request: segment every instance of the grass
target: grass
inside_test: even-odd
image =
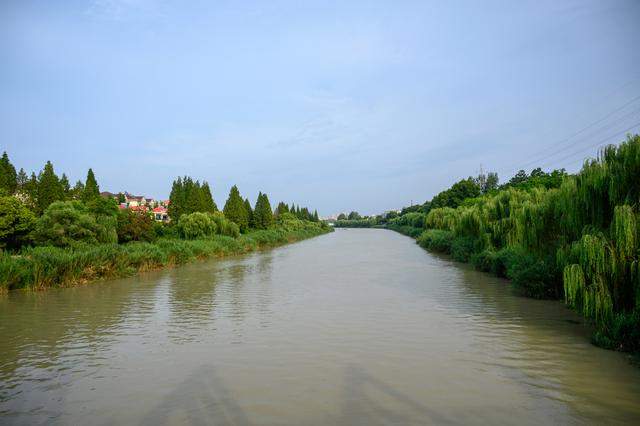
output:
[[[61,248],[46,246],[26,248],[18,256],[0,252],[0,291],[4,292],[17,289],[33,289],[38,290],[53,287],[62,287],[88,283],[100,279],[108,279],[129,276],[140,272],[187,263],[195,260],[241,254],[264,248],[273,247],[323,234],[332,230],[315,225],[292,227],[278,226],[265,230],[254,231],[236,238],[219,235],[215,235],[205,239],[187,240],[172,238],[162,238],[152,243],[134,242],[120,245],[116,244],[103,244],[82,246],[73,248]]]

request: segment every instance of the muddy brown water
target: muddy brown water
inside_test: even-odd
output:
[[[348,229],[276,249],[240,257],[201,262],[124,279],[38,293],[15,292],[0,298],[0,424],[240,424],[308,425],[345,424],[640,424],[640,368],[630,365],[622,354],[596,348],[589,343],[589,331],[578,317],[559,302],[530,300],[513,294],[507,282],[424,251],[408,238],[387,230]]]

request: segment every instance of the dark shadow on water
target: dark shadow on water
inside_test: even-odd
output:
[[[346,367],[345,374],[342,418],[338,419],[339,424],[375,425],[406,424],[413,424],[417,421],[422,424],[443,424],[448,423],[447,419],[431,410],[423,404],[415,400],[411,396],[399,391],[388,384],[374,377],[359,366],[351,364]],[[394,410],[384,407],[370,395],[374,393],[383,394],[392,400],[395,406]]]
[[[146,415],[140,425],[163,425],[175,423],[177,415],[182,424],[197,425],[249,425],[250,423],[244,411],[238,404],[222,379],[218,376],[214,367],[209,365],[201,367],[188,377],[163,399],[161,403]]]

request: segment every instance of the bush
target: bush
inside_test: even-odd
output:
[[[217,227],[217,234],[235,238],[239,237],[240,233],[240,229],[238,225],[230,220],[227,219],[222,212],[214,212],[211,216]]]
[[[449,231],[433,229],[425,231],[419,236],[417,241],[420,246],[427,249],[449,254],[451,252],[453,237],[453,233]]]
[[[99,223],[80,201],[63,202],[59,201],[51,204],[38,220],[34,234],[35,240],[41,244],[62,247],[66,247],[84,243],[88,244],[105,243],[112,243],[117,241],[117,236],[112,218],[102,217]]]
[[[549,263],[527,254],[510,257],[510,263],[507,267],[507,277],[512,280],[513,285],[522,291],[525,296],[541,299],[558,297],[555,293],[554,278],[554,269]]]
[[[179,238],[179,234],[177,226],[175,224],[171,223],[155,222],[154,220],[153,229],[154,233],[157,238]]]
[[[495,252],[491,250],[487,249],[479,253],[475,253],[470,257],[470,261],[473,266],[478,270],[485,272],[491,272],[494,270],[494,266],[497,260],[497,256]]]
[[[496,252],[492,263],[491,272],[496,275],[503,278],[507,278],[509,269],[515,262],[517,257],[521,255],[519,252],[511,248],[504,248]]]
[[[117,219],[116,229],[119,243],[125,243],[133,241],[144,241],[149,242],[154,240],[156,236],[153,219],[148,214],[140,212],[136,212],[129,209],[123,209],[118,212]]]
[[[14,197],[10,196],[2,196],[0,199],[0,248],[18,248],[23,244],[29,241],[30,235],[36,224],[36,217],[21,201]]]
[[[195,239],[202,238],[216,234],[217,228],[216,222],[215,222],[210,214],[199,212],[195,212],[190,214],[183,214],[178,221],[178,229],[181,236],[186,239]]]
[[[468,262],[473,254],[477,251],[478,242],[475,238],[471,237],[457,237],[452,240],[450,249],[452,257],[456,260],[462,262]]]
[[[592,338],[594,344],[607,349],[612,349],[639,354],[640,352],[640,312],[635,311],[630,313],[623,312],[614,315],[613,319],[610,326],[596,331]]]

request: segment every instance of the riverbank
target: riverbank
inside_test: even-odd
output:
[[[72,248],[61,248],[48,246],[28,248],[18,255],[0,254],[0,292],[21,289],[41,290],[53,287],[63,287],[90,283],[98,280],[125,277],[141,272],[183,264],[201,259],[238,255],[261,249],[275,247],[332,232],[331,228],[305,221],[302,225],[294,228],[278,225],[266,230],[256,230],[235,238],[221,235],[214,235],[204,239],[188,240],[173,238],[163,238],[151,243],[133,242],[126,244],[102,244]]]

